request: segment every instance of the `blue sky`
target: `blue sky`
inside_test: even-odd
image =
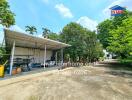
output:
[[[8,0],[9,3],[12,11],[17,15],[15,17],[16,21],[16,25],[12,26],[11,29],[18,31],[24,32],[26,24],[27,25],[35,25],[38,30],[38,35],[39,35],[43,32],[41,31],[42,27],[44,27],[48,28],[52,31],[58,33],[61,31],[64,26],[70,22],[75,22],[79,23],[83,26],[91,30],[95,30],[98,23],[104,20],[105,19],[110,17],[110,13],[109,9],[110,7],[119,4],[117,5],[125,6],[130,10],[132,10],[132,0]]]
[[[102,10],[109,5],[111,1],[108,2],[108,0],[96,0],[96,2],[93,0],[20,0],[9,0],[10,6],[11,4],[11,9],[16,15],[16,24],[23,29],[24,29],[26,25],[33,25],[37,27],[39,32],[41,32],[41,28],[44,27],[46,27],[50,29],[55,32],[59,32],[65,25],[72,21],[77,21],[82,17],[87,17],[92,20],[96,20],[95,21],[99,22],[104,19],[103,18],[101,15]]]

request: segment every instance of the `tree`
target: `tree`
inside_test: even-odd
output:
[[[74,61],[76,61],[76,60],[80,53],[81,56],[81,54],[82,48],[81,50],[82,47],[80,46],[83,46],[81,41],[79,41],[83,39],[81,39],[82,37],[81,38],[82,30],[83,29],[82,26],[78,25],[80,24],[74,23],[73,22],[69,24],[64,27],[61,33],[61,41],[72,45],[72,47],[70,47],[65,50],[65,54],[70,54],[71,59]]]
[[[60,40],[60,38],[59,34],[58,34],[51,32],[50,35],[49,33],[47,37],[50,39],[58,41]]]
[[[66,59],[68,57],[70,57],[72,61],[88,62],[86,61],[90,60],[88,61],[93,61],[93,59],[98,57],[97,54],[98,56],[97,52],[99,51],[95,50],[98,48],[96,48],[97,44],[97,37],[96,33],[88,30],[89,29],[84,28],[79,24],[72,22],[68,24],[63,28],[63,29],[60,35],[61,39],[61,41],[69,44],[72,45],[72,46],[66,49],[65,49],[64,53],[65,51],[65,55]]]
[[[97,28],[98,28],[98,37],[100,41],[103,45],[103,47],[109,51],[110,52],[114,53],[119,56],[123,58],[125,58],[129,56],[130,56],[131,49],[130,49],[132,45],[131,37],[132,37],[131,35],[132,29],[131,30],[132,24],[131,26],[132,21],[131,23],[132,12],[126,10],[121,16],[117,16],[113,17],[110,19],[108,19],[100,23]]]
[[[122,21],[122,24],[116,29],[110,31],[110,32],[112,36],[110,37],[109,38],[110,45],[107,47],[109,51],[111,51],[115,53],[123,58],[125,58],[129,56],[130,56],[130,52],[132,52],[132,18],[130,18],[132,17],[128,18]]]
[[[4,46],[3,47],[1,43],[0,45],[0,62],[1,64],[5,62],[7,60],[7,56],[5,56],[6,52],[6,50]]]
[[[85,33],[87,33],[83,36],[85,40],[86,46],[85,44],[86,48],[85,46],[86,49],[83,56],[85,60],[86,58],[88,62],[89,60],[90,62],[94,60],[94,59],[98,59],[99,57],[103,57],[104,56],[103,52],[103,48],[99,41],[97,39],[97,34],[94,32],[88,31],[90,30],[85,30]]]
[[[122,25],[123,20],[128,19],[126,18],[132,17],[132,12],[128,11],[126,11],[120,16],[111,17],[111,19],[108,19],[104,21],[99,24],[98,24],[97,28],[98,32],[97,30],[98,34],[98,38],[103,45],[103,46],[105,49],[109,46],[110,42],[108,39],[109,39],[110,36],[111,38],[112,33],[111,35],[110,31],[116,29]]]
[[[10,7],[7,1],[8,0],[1,0],[0,3],[0,24],[1,24],[6,27],[10,27],[10,26],[15,24],[15,17],[14,19],[15,14],[10,10]]]
[[[14,19],[15,14],[10,10],[10,7],[7,1],[8,0],[0,0],[0,24],[8,28],[12,25],[16,24],[15,23],[15,17]],[[1,46],[1,43],[0,45],[0,63],[2,63],[6,61],[8,57],[8,56],[5,55],[7,52],[5,48],[6,47]]]
[[[45,38],[48,38],[48,34],[50,34],[51,33],[49,29],[45,28],[42,28],[43,32],[42,36]]]
[[[37,33],[37,30],[35,26],[26,26],[25,28],[27,29],[25,31],[29,32],[29,34],[34,35],[34,33]]]
[[[108,46],[109,46],[108,36],[109,37],[112,35],[108,32],[113,29],[113,27],[112,20],[106,19],[108,20],[106,20],[102,22],[97,26],[98,38],[103,45],[104,49],[105,48]]]
[[[59,34],[57,34],[53,32],[49,31],[51,30],[47,28],[42,28],[43,31],[42,36],[45,38],[49,38],[50,39],[59,41]]]
[[[123,14],[119,16],[116,16],[112,18],[111,19],[113,26],[114,26],[113,29],[117,29],[119,25],[120,26],[121,26],[123,21],[124,20],[130,17],[132,17],[132,12],[125,10]]]

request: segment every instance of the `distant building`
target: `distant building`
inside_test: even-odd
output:
[[[104,54],[104,58],[107,59],[112,59],[112,54],[108,52],[105,50],[103,50]]]

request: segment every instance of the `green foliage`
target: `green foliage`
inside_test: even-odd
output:
[[[2,64],[6,61],[7,57],[5,56],[6,52],[5,48],[0,45],[0,64]]]
[[[76,23],[72,22],[70,24],[66,25],[63,29],[61,35],[60,33],[61,41],[69,44],[71,45],[73,45],[65,50],[65,55],[70,55],[71,60],[74,61],[85,61],[85,62],[89,60],[90,61],[94,59],[94,58],[98,58],[99,57],[101,53],[98,53],[103,51],[101,51],[101,47],[99,43],[98,41],[97,43],[97,37],[95,33],[96,32],[92,32],[84,28],[80,25]],[[97,45],[99,49],[97,51],[97,47],[96,47]]]
[[[130,56],[124,59],[119,59],[120,63],[125,64],[125,65],[128,65],[130,70],[132,70],[132,67],[129,66],[132,66],[132,56]],[[131,68],[131,69],[130,68]]]
[[[51,32],[53,33],[48,34],[48,38],[54,40],[59,41],[60,39],[59,35],[55,33]]]
[[[7,53],[6,52],[4,48],[0,47],[0,57],[3,57],[3,54]]]
[[[103,47],[111,52],[112,52],[119,56],[123,58],[125,58],[129,56],[130,56],[130,52],[132,52],[132,24],[132,12],[128,11],[126,11],[120,16],[113,17],[110,19],[108,19],[99,24],[97,28],[98,28],[98,37],[100,41],[103,45]]]
[[[129,63],[132,64],[132,59],[120,59],[121,64],[122,63],[129,64]]]
[[[110,32],[112,35],[112,37],[109,37],[110,44],[107,48],[111,51],[117,54],[123,58],[127,58],[125,57],[130,56],[130,52],[132,51],[132,18],[128,18],[124,20],[123,20],[121,25],[116,29],[110,31]]]
[[[10,6],[8,4],[7,0],[0,0],[0,24],[4,25],[2,26],[10,27],[10,26],[15,24],[15,20],[14,15],[15,17],[14,13],[10,10]]]
[[[59,35],[53,32],[52,32],[47,28],[42,28],[43,32],[42,36],[45,38],[49,38],[50,39],[59,41],[60,37],[59,39]]]
[[[26,26],[25,28],[27,29],[25,31],[29,32],[29,34],[34,35],[34,33],[37,33],[37,30],[35,26]]]
[[[45,38],[49,37],[47,36],[52,32],[50,30],[46,28],[42,28],[43,32],[42,36]]]
[[[105,48],[109,45],[108,37],[109,37],[112,35],[108,32],[113,29],[112,21],[108,19],[104,21],[97,26],[98,30],[98,38],[103,45],[104,49]]]

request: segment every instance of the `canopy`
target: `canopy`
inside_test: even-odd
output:
[[[8,29],[4,29],[5,39],[6,46],[11,46],[12,48],[14,40],[15,42],[15,46],[18,47],[24,47],[31,48],[44,49],[45,47],[46,44],[47,49],[54,50],[60,49],[63,48],[68,47],[71,45],[67,44],[57,41],[45,38],[37,37],[32,35],[19,32],[10,30]]]

